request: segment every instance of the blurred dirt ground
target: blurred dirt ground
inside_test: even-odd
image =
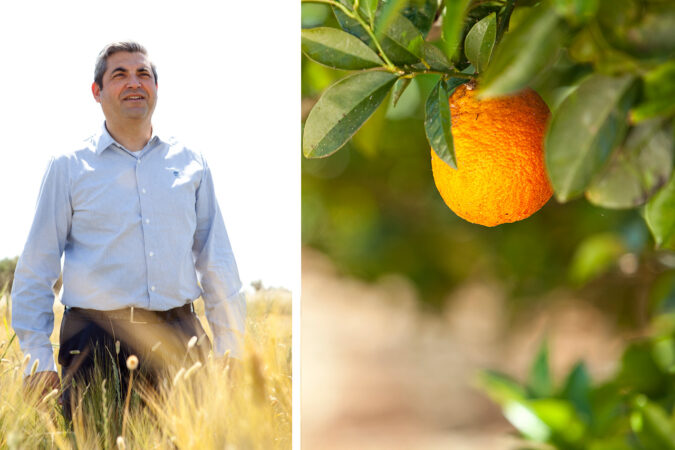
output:
[[[485,281],[470,281],[451,295],[442,314],[431,315],[418,310],[415,288],[405,278],[391,275],[371,284],[338,275],[329,260],[317,251],[305,248],[302,255],[301,346],[301,425],[303,449],[392,449],[482,449],[514,449],[522,446],[510,424],[503,418],[499,409],[472,386],[477,370],[485,368],[498,369],[521,380],[525,378],[532,360],[544,336],[548,337],[553,373],[559,381],[580,358],[585,360],[595,381],[613,373],[624,341],[601,312],[567,293],[551,293],[542,303],[548,307],[523,314],[510,328],[506,322],[505,299],[498,284]]]

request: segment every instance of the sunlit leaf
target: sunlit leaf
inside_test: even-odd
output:
[[[576,90],[566,98],[553,115],[545,141],[545,154],[547,170],[557,198],[562,203],[582,194],[591,180],[609,159],[611,152],[624,137],[627,126],[626,115],[636,95],[635,83],[632,76],[614,78],[596,74],[589,77]]]
[[[607,208],[632,208],[645,203],[652,194],[665,185],[671,175],[673,164],[673,142],[672,135],[660,126],[661,122],[652,120],[641,124],[631,130],[623,146],[614,153],[610,162],[593,180],[586,192],[586,196],[591,203]]]
[[[327,27],[314,28],[302,30],[302,49],[307,56],[320,63],[330,67],[347,70],[356,70],[376,67],[384,64],[374,51],[357,38],[341,30]]]
[[[675,177],[671,176],[669,183],[652,197],[647,204],[645,210],[645,220],[653,236],[657,246],[661,248],[675,249]]]
[[[571,403],[565,400],[554,398],[543,398],[528,401],[528,403],[531,409],[536,415],[551,431],[551,442],[564,444],[578,442],[583,436],[586,427],[580,419]]]
[[[545,442],[550,438],[552,431],[548,425],[524,402],[509,402],[503,409],[504,415],[511,424],[516,428],[528,439],[539,442]]]
[[[439,158],[455,169],[457,168],[453,139],[451,131],[451,121],[448,94],[445,88],[443,81],[439,81],[429,95],[426,103],[425,130],[427,138],[431,147]]]
[[[326,90],[309,114],[305,126],[303,136],[303,153],[308,157],[314,158],[328,156],[341,148],[372,114],[386,97],[389,90],[396,80],[396,75],[381,71],[371,71],[352,75],[341,80]]]
[[[495,50],[490,64],[482,79],[480,86],[480,96],[485,97],[492,97],[509,94],[525,87],[548,65],[554,61],[560,48],[564,45],[568,35],[568,26],[557,14],[554,9],[544,4],[533,8],[527,14],[522,23],[505,34],[502,40]]]
[[[460,43],[466,12],[470,0],[447,0],[445,3],[445,10],[443,14],[442,31],[443,48],[448,59],[451,60],[457,51]]]
[[[482,19],[474,25],[466,36],[464,48],[467,59],[470,61],[480,74],[488,64],[490,60],[496,37],[496,14],[493,13]]]

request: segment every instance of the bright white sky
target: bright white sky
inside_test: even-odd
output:
[[[40,182],[50,155],[73,147],[100,128],[104,116],[90,92],[96,55],[107,42],[135,39],[146,47],[158,70],[158,101],[153,123],[204,154],[214,175],[216,191],[244,284],[261,279],[265,286],[285,287],[299,293],[300,263],[300,164],[299,147],[300,87],[299,34],[300,2],[267,0],[262,2],[173,1],[20,1],[0,2],[0,53],[2,60],[0,114],[2,225],[0,236],[0,258],[19,256],[31,223]]]

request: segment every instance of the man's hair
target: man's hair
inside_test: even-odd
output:
[[[95,83],[102,89],[103,76],[107,68],[107,60],[109,56],[119,52],[126,52],[133,53],[137,52],[147,56],[148,54],[144,46],[136,42],[130,41],[123,42],[116,42],[106,45],[99,54],[96,61],[94,79]],[[156,84],[158,79],[157,73],[155,65],[151,62],[151,68]]]

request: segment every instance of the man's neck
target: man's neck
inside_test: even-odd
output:
[[[143,149],[151,137],[152,130],[152,126],[150,122],[117,124],[106,121],[105,125],[107,130],[114,139],[125,148],[130,151],[139,151]]]

